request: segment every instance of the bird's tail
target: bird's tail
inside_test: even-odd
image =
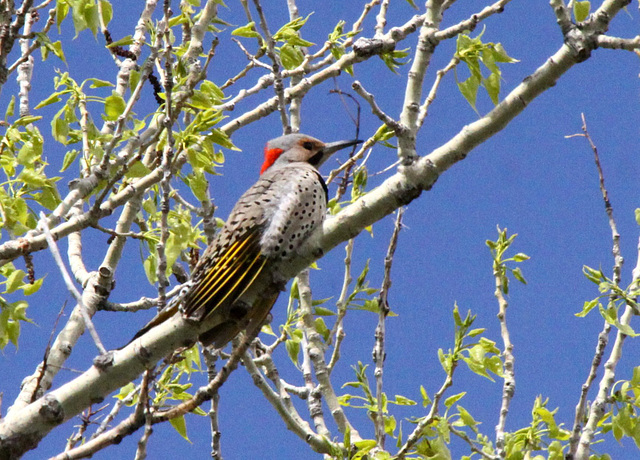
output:
[[[134,335],[134,337],[124,346],[126,346],[146,333],[154,327],[164,322],[176,314],[178,310],[179,303],[175,302],[160,312],[150,321]]]

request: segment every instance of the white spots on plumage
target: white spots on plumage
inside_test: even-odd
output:
[[[274,178],[274,184],[268,191],[271,205],[267,204],[263,206],[265,214],[265,226],[261,240],[261,246],[263,253],[269,257],[285,259],[293,256],[298,248],[315,228],[314,223],[322,221],[326,212],[325,201],[317,199],[318,195],[325,192],[320,177],[311,165],[296,164],[280,168],[273,174],[280,177]]]

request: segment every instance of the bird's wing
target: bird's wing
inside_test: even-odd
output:
[[[194,271],[193,279],[193,285],[185,295],[181,308],[186,317],[202,321],[220,305],[227,300],[233,301],[239,298],[252,283],[264,268],[266,258],[260,253],[259,244],[259,231],[252,229],[247,232],[240,238],[233,241],[223,250],[216,251],[207,258],[203,258]],[[181,303],[174,301],[157,315],[139,331],[135,335],[128,343],[140,337],[154,327],[164,322],[178,312],[178,308]]]
[[[225,302],[233,302],[240,297],[264,269],[267,258],[260,251],[260,231],[254,227],[228,244],[225,248],[203,262],[194,275],[196,282],[193,288],[186,296],[182,308],[183,313],[186,317],[199,320],[203,320]]]

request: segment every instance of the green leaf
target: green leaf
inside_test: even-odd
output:
[[[256,30],[254,21],[252,21],[246,25],[238,28],[232,31],[232,35],[244,37],[249,38],[261,38],[260,34]]]
[[[348,450],[350,450],[351,446],[350,427],[348,423],[346,426],[346,427],[343,440],[345,447]]]
[[[585,20],[589,15],[591,6],[590,1],[575,1],[573,5],[573,11],[576,22],[581,22]]]
[[[55,92],[57,93],[54,93],[38,104],[36,105],[35,109],[39,109],[48,105],[59,102],[61,100],[60,95],[61,93]]]
[[[34,141],[30,140],[24,143],[20,149],[17,156],[17,162],[21,165],[33,167],[34,163],[41,158],[42,152],[42,142],[34,138]]]
[[[30,169],[24,169],[19,175],[17,179],[23,181],[23,182],[36,188],[42,187],[48,184],[47,178],[42,174]]]
[[[151,253],[143,263],[144,270],[147,277],[151,285],[157,283],[157,258],[155,253]]]
[[[497,43],[492,46],[491,49],[493,55],[493,59],[497,62],[510,63],[516,63],[521,61],[516,59],[509,56],[501,43]]]
[[[453,395],[447,398],[444,403],[447,408],[449,408],[458,401],[463,398],[466,394],[466,392],[462,392],[455,395]]]
[[[282,64],[285,68],[289,70],[293,69],[297,67],[303,62],[304,56],[302,52],[296,47],[288,44],[284,44],[280,49],[280,57]]]
[[[101,5],[102,17],[103,22],[107,27],[110,22],[113,16],[112,6],[110,2],[106,0],[100,0]]]
[[[67,15],[69,10],[69,5],[66,3],[57,0],[55,9],[56,13],[56,24],[58,29],[58,33],[60,33],[60,25]]]
[[[211,97],[218,103],[224,99],[224,94],[222,90],[214,83],[208,80],[206,80],[201,83],[200,90],[205,93],[206,93]]]
[[[58,142],[66,146],[69,132],[69,123],[65,120],[60,117],[54,117],[51,123],[52,129],[52,137]]]
[[[615,325],[621,333],[631,337],[637,337],[638,335],[631,326],[627,324],[623,324],[618,321],[617,320]]]
[[[331,332],[327,327],[323,319],[324,318],[319,317],[315,318],[314,325],[316,330],[322,337],[325,341],[327,341],[329,337]]]
[[[202,202],[208,198],[207,191],[209,185],[205,175],[200,171],[195,170],[192,174],[190,174],[186,177],[186,181],[195,197]]]
[[[115,93],[105,99],[105,109],[106,119],[110,121],[115,121],[124,111],[126,107],[126,103],[123,98],[119,95]]]
[[[25,116],[20,118],[13,123],[13,126],[25,126],[39,120],[43,118],[42,116]]]
[[[52,42],[46,41],[41,48],[41,53],[43,61],[47,59],[49,51],[50,52],[57,57],[66,64],[66,58],[64,52],[62,48],[62,44],[60,41]]]
[[[459,413],[460,418],[464,425],[469,427],[470,428],[475,432],[477,432],[477,426],[478,422],[474,419],[468,411],[461,406],[456,406],[456,407]]]
[[[316,306],[314,310],[314,314],[318,316],[332,316],[336,314],[335,312],[329,309],[323,307],[317,306]]]
[[[235,146],[232,142],[228,135],[218,129],[213,129],[209,135],[207,136],[212,142],[225,148],[232,149],[230,150],[240,151],[240,149]]]
[[[98,14],[99,13],[97,4],[90,2],[85,2],[84,12],[84,19],[88,27],[92,32],[95,37],[100,26]]]
[[[420,388],[420,390],[423,402],[422,400],[422,404],[424,408],[428,407],[432,402],[432,401],[429,397],[427,392],[423,385],[421,385]]]
[[[501,73],[498,63],[509,63],[518,62],[517,60],[510,57],[506,52],[500,43],[483,43],[481,39],[482,33],[473,38],[463,33],[458,36],[456,47],[456,57],[467,66],[470,73],[469,78],[463,82],[459,82],[456,68],[456,80],[461,93],[477,113],[476,104],[477,94],[480,84],[484,87],[493,103],[496,104],[499,102],[499,97],[501,78]],[[480,63],[489,71],[489,75],[485,77],[481,68]]]
[[[594,308],[600,305],[599,300],[600,299],[596,298],[590,301],[585,301],[581,312],[575,314],[575,316],[580,317],[584,317]]]
[[[476,104],[477,94],[480,84],[480,79],[479,79],[472,74],[468,79],[463,82],[457,82],[459,90],[464,97],[474,110],[476,111]]]
[[[201,91],[195,90],[189,101],[191,105],[195,108],[205,110],[211,107],[212,102],[208,95]]]
[[[136,88],[140,81],[140,72],[133,69],[132,70],[130,76],[129,84],[130,88],[132,91]]]
[[[61,199],[57,190],[54,186],[50,185],[42,188],[41,192],[36,196],[34,195],[36,201],[47,209],[54,210],[58,206],[61,201]]]
[[[364,439],[364,440],[354,442],[353,445],[360,450],[365,449],[370,449],[374,448],[377,444],[375,440]]]
[[[23,291],[25,296],[29,296],[38,291],[42,285],[45,278],[41,278],[37,280],[32,284],[26,284],[21,287]]]
[[[76,34],[74,38],[78,36],[79,33],[87,28],[87,24],[84,16],[83,5],[77,2],[71,5],[72,7],[72,17]]]
[[[89,78],[85,81],[91,82],[90,88],[111,87],[115,86],[115,85],[108,81],[103,80],[95,78]]]
[[[76,159],[80,152],[74,149],[69,151],[65,154],[62,167],[60,170],[60,173],[64,171],[75,162]]]
[[[299,361],[300,343],[297,341],[289,339],[291,340],[286,340],[285,344],[289,357],[297,368]]]
[[[149,174],[152,171],[140,161],[136,161],[133,165],[129,166],[126,172],[125,177],[130,178],[138,178],[143,177]]]
[[[411,406],[418,404],[414,401],[410,399],[400,395],[395,395],[395,400],[390,402],[397,405],[410,406]]]
[[[170,423],[172,426],[186,441],[191,442],[188,437],[187,435],[186,422],[183,415],[177,417],[170,419]]]
[[[397,424],[396,420],[394,416],[385,416],[384,419],[384,423],[385,431],[388,435],[393,436],[394,433],[397,426]],[[376,460],[377,460],[382,457],[375,456]],[[386,458],[391,458],[390,456]]]
[[[4,116],[5,121],[9,118],[13,116],[15,112],[15,100],[16,100],[15,96],[11,96],[11,98],[9,102],[5,111],[5,118]],[[637,209],[636,212],[638,211]]]
[[[387,53],[383,53],[378,56],[382,59],[385,64],[393,73],[398,74],[397,69],[400,65],[405,65],[407,61],[401,61],[408,56],[408,49],[404,49],[402,50],[395,50],[391,52]]]
[[[14,346],[18,347],[18,340],[20,333],[20,322],[15,320],[11,320],[6,323],[5,329],[7,337],[11,342]]]
[[[517,280],[524,284],[528,284],[522,274],[520,267],[518,267],[514,269],[513,268],[512,273]]]
[[[500,83],[500,72],[492,72],[487,78],[483,80],[483,85],[495,106],[499,103]]]
[[[467,332],[466,336],[469,337],[474,337],[481,334],[485,331],[485,328],[475,328],[477,329],[473,329],[468,332]]]
[[[23,286],[23,280],[26,275],[27,274],[23,271],[19,269],[12,272],[9,276],[6,281],[5,290],[6,293],[11,293]]]
[[[596,270],[592,268],[585,265],[583,267],[583,274],[591,281],[599,285],[603,278],[605,278],[605,277],[601,270]]]

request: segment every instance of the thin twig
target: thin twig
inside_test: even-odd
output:
[[[58,323],[64,312],[66,305],[66,300],[62,306],[56,318],[53,326],[51,332],[44,354],[42,363],[39,369],[39,374],[36,380],[31,399],[31,403],[41,396],[39,393],[41,388],[41,383],[42,379],[47,371],[47,362],[51,348],[52,343],[55,332],[57,328]]]
[[[66,285],[68,289],[73,296],[80,307],[85,326],[91,335],[96,346],[100,354],[105,354],[106,350],[102,344],[100,339],[82,300],[82,296],[75,286],[60,255],[57,245],[52,235],[48,226],[45,214],[41,211],[39,226],[43,231],[47,240],[48,246],[60,270]]]
[[[267,48],[266,52],[272,63],[272,71],[274,78],[274,88],[278,101],[278,107],[284,134],[292,133],[286,108],[286,101],[282,76],[281,71],[282,65],[279,57],[275,52],[275,42],[269,30],[265,15],[259,0],[252,0],[260,18],[260,25],[264,33]]]
[[[207,400],[210,400],[215,393],[226,381],[228,377],[236,368],[253,340],[260,331],[259,326],[249,335],[243,337],[238,345],[233,350],[227,362],[213,380],[203,387],[199,388],[193,397],[165,411],[160,411],[153,414],[153,422],[157,423],[168,420],[187,413],[191,411]]]
[[[419,127],[423,126],[424,121],[428,115],[429,108],[435,99],[437,94],[438,89],[444,76],[450,71],[456,67],[460,61],[459,57],[454,56],[448,64],[443,68],[437,71],[436,78],[428,95],[424,103],[420,108],[417,122]]]
[[[338,94],[348,115],[349,115],[356,128],[354,138],[358,139],[360,135],[360,128],[361,108],[360,104],[356,98],[350,94],[343,91],[338,88],[336,82],[336,89],[331,90],[329,94]],[[346,192],[351,174],[352,167],[355,165],[355,161],[348,161],[348,167],[345,168],[343,176],[339,186],[336,192],[335,200],[339,202],[341,198]],[[346,98],[350,98],[356,105],[356,115],[355,117],[350,114],[346,102]],[[353,148],[349,149],[349,159],[353,159],[356,149],[355,145]]]
[[[372,0],[372,1],[364,5],[362,12],[360,16],[354,23],[351,30],[354,34],[362,28],[362,25],[367,16],[373,8],[376,5],[380,4],[381,0]]]
[[[579,401],[575,409],[574,423],[569,441],[569,453],[567,458],[573,458],[577,449],[581,433],[583,422],[585,419],[588,393],[593,383],[597,376],[597,372],[600,365],[609,340],[610,331],[612,327],[609,323],[605,322],[602,331],[599,333],[596,348],[587,379],[581,388]]]
[[[278,395],[269,385],[265,378],[259,370],[255,362],[247,352],[243,361],[256,386],[260,389],[265,397],[272,405],[285,423],[287,428],[310,445],[312,449],[318,452],[326,452],[326,447],[334,445],[326,438],[321,437],[312,431],[308,423],[300,418],[296,417],[297,413],[287,410],[282,399]]]
[[[387,13],[389,5],[389,0],[382,0],[382,1],[378,15],[376,17],[376,24],[374,28],[376,37],[383,36],[384,34],[384,29],[387,23]]]
[[[352,283],[351,268],[352,257],[354,245],[354,239],[350,239],[345,246],[346,253],[344,261],[345,268],[344,269],[343,283],[340,296],[337,302],[337,317],[326,344],[327,347],[331,346],[333,340],[335,340],[335,344],[328,367],[330,373],[337,363],[340,357],[340,352],[341,344],[345,336],[343,320],[347,312],[348,290],[351,283]]]
[[[95,223],[91,226],[94,228],[113,237],[118,237],[127,238],[127,237],[135,239],[144,240],[148,240],[148,236],[143,233],[135,232],[128,232],[122,233],[115,230],[104,227],[97,223]]]
[[[385,124],[394,131],[395,134],[399,137],[408,130],[404,126],[382,111],[382,110],[376,103],[373,95],[365,90],[360,82],[356,80],[352,84],[352,89],[365,100],[369,104],[374,115],[375,115]]]
[[[317,391],[316,384],[313,379],[312,364],[311,357],[312,347],[308,337],[309,331],[305,324],[305,315],[312,317],[307,319],[307,324],[310,324],[309,319],[313,319],[312,315],[311,300],[311,292],[309,286],[309,269],[305,269],[298,277],[298,284],[301,308],[301,313],[299,322],[299,327],[303,332],[301,343],[302,354],[303,358],[301,368],[306,388],[309,396],[307,402],[309,413],[314,423],[315,429],[318,434],[330,439],[331,435],[327,427],[322,406],[321,392]]]
[[[167,266],[166,253],[166,246],[169,236],[169,228],[168,217],[170,209],[170,201],[171,189],[170,182],[173,175],[171,167],[174,155],[174,140],[171,127],[173,122],[173,58],[171,40],[168,28],[164,31],[165,37],[165,77],[163,82],[166,98],[165,104],[167,144],[163,151],[162,164],[163,177],[160,183],[161,195],[160,241],[156,244],[157,259],[157,267],[156,274],[158,281],[157,286],[159,301],[159,310],[163,309],[166,304],[166,288],[170,285],[166,275]],[[163,22],[168,23],[171,13],[170,2],[165,1]]]
[[[150,421],[150,417],[146,417],[145,429],[141,437],[138,442],[134,460],[143,460],[147,458],[147,445],[150,437],[153,432],[153,428]]]
[[[76,446],[78,442],[82,441],[85,434],[89,426],[93,423],[92,418],[97,414],[107,407],[106,405],[94,411],[91,406],[86,409],[79,417],[81,422],[80,426],[78,427],[78,431],[70,436],[65,447],[65,451],[69,451]]]
[[[508,329],[506,316],[508,304],[504,294],[503,276],[501,267],[499,266],[498,262],[494,262],[495,296],[498,301],[499,310],[498,317],[500,323],[501,335],[503,342],[503,359],[504,363],[502,400],[499,415],[499,419],[496,429],[496,448],[500,458],[506,458],[505,432],[506,418],[508,414],[511,401],[515,392],[515,375],[514,368],[515,358],[513,354],[513,344],[510,339],[510,334]]]
[[[141,386],[137,385],[124,399],[117,399],[110,412],[102,421],[100,425],[92,435],[90,439],[94,439],[101,434],[108,428],[109,424],[113,421],[120,411],[124,406],[130,404],[137,396]]]
[[[424,434],[425,428],[431,424],[435,419],[438,413],[439,404],[447,389],[453,385],[453,374],[457,366],[458,361],[454,360],[441,387],[434,396],[429,413],[418,423],[405,442],[401,447],[396,455],[397,460],[403,460],[416,443],[417,443]]]
[[[576,407],[573,427],[571,436],[569,440],[569,456],[573,457],[577,452],[581,435],[582,425],[586,415],[588,393],[597,375],[597,372],[608,343],[610,331],[613,326],[605,321],[603,328],[599,335],[594,356],[587,379],[582,386],[579,401]],[[613,210],[605,184],[603,170],[601,165],[597,147],[589,134],[584,113],[581,113],[583,134],[569,136],[565,138],[578,137],[585,137],[593,153],[599,180],[599,185],[604,203],[607,216],[612,235],[612,253],[614,257],[613,278],[616,285],[620,285],[622,265],[624,261],[620,249],[620,235],[613,214]],[[616,301],[613,297],[609,301]]]
[[[383,411],[383,382],[384,362],[386,355],[385,349],[386,331],[386,318],[390,310],[388,300],[388,296],[391,285],[391,269],[399,235],[400,230],[402,227],[402,220],[405,208],[398,208],[394,229],[389,244],[386,256],[384,260],[384,273],[382,285],[378,299],[378,305],[379,311],[378,324],[375,331],[375,343],[373,351],[373,360],[375,364],[375,368],[377,411],[374,417],[376,440],[379,447],[384,450],[385,446],[385,423]]]
[[[214,460],[222,460],[221,449],[221,434],[218,421],[219,407],[219,401],[220,397],[218,392],[216,390],[211,399],[211,405],[208,413],[210,421],[211,437],[211,458]],[[216,363],[219,356],[219,350],[213,350],[209,347],[204,347],[203,352],[204,360],[207,367],[207,374],[208,382],[211,383],[215,378],[217,374],[216,367]]]
[[[481,449],[476,446],[475,444],[464,431],[456,429],[451,423],[448,423],[448,429],[455,435],[459,437],[465,441],[469,446],[472,452],[476,453],[482,457],[487,460],[495,460],[495,457],[485,452]]]
[[[605,186],[604,176],[597,148],[590,136],[587,128],[585,116],[583,112],[582,117],[583,124],[582,128],[584,135],[593,151],[599,178],[599,184],[603,199],[612,235],[612,240],[613,244],[612,251],[614,257],[613,280],[618,285],[621,280],[621,270],[624,262],[620,248],[620,237],[614,217],[612,207],[607,190]]]
[[[299,132],[301,123],[301,109],[302,97],[296,97],[291,99],[289,109],[289,117],[291,128],[291,132]],[[289,15],[289,21],[291,22],[300,18],[299,12],[295,0],[287,0],[287,4]],[[297,76],[292,76],[290,81],[289,86],[296,86],[302,79],[302,75],[295,75]],[[308,53],[306,48],[301,47],[301,52],[306,56]]]
[[[316,331],[313,317],[310,285],[309,287],[308,271],[303,271],[298,276],[298,286],[300,294],[300,306],[304,327],[304,332],[307,337],[309,344],[309,354],[319,385],[319,389],[339,430],[343,434],[350,430],[352,440],[357,441],[361,439],[358,432],[349,421],[339,402],[330,378],[330,373],[324,357],[324,345],[320,334]]]

